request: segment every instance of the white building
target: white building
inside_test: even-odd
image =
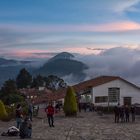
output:
[[[140,104],[140,88],[133,84],[119,77],[111,76],[102,76],[94,79],[83,82],[73,86],[79,98],[79,102],[84,103],[92,103],[96,106],[114,106],[118,104],[123,105]]]

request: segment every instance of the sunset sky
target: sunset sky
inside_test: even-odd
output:
[[[11,58],[16,58],[41,57],[48,57],[48,53],[53,53],[65,51],[76,53],[85,54],[95,54],[99,52],[110,48],[123,47],[131,49],[140,49],[140,0],[1,0],[0,3],[0,56]]]

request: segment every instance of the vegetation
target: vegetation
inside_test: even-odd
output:
[[[54,75],[49,75],[49,76],[45,78],[46,87],[51,90],[56,90],[60,88],[64,88],[68,85],[64,82],[64,80]]]
[[[8,117],[8,115],[6,111],[5,107],[2,101],[0,99],[0,120],[3,120]]]
[[[43,76],[39,75],[37,75],[37,76],[33,78],[32,87],[39,88],[37,87],[41,87],[45,85],[45,78]]]
[[[0,99],[5,103],[3,104],[10,105],[14,103],[19,102],[20,102],[24,100],[24,97],[21,95],[20,94],[17,89],[16,84],[14,80],[8,79],[10,80],[5,81],[5,82],[2,88],[1,89]]]
[[[39,75],[34,78],[33,79],[32,86],[30,87],[34,88],[38,88],[43,86],[51,90],[56,90],[60,88],[64,88],[68,85],[64,82],[64,80],[54,75],[50,75],[47,77]]]
[[[24,68],[22,69],[21,69],[19,74],[18,75],[16,79],[16,83],[18,88],[26,88],[31,86],[32,81],[32,77],[30,73]]]
[[[68,87],[64,102],[64,111],[66,116],[76,116],[77,114],[78,108],[77,107],[77,103],[74,90],[73,87]]]
[[[5,120],[9,121],[10,120],[15,117],[15,106],[9,106],[5,105],[6,113],[7,111],[8,116]]]

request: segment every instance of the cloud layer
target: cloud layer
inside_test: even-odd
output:
[[[140,69],[140,50],[138,49],[132,49],[120,47],[115,47],[117,48],[108,49],[97,55],[89,55],[77,57],[77,59],[82,61],[89,66],[89,69],[85,71],[85,72],[87,76],[85,80],[90,79],[97,76],[105,75],[109,75],[120,76],[140,86],[140,73],[139,75]]]

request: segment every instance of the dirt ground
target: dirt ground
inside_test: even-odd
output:
[[[54,118],[55,122],[54,125],[56,126],[53,128],[48,126],[46,116],[47,115],[42,112],[41,111],[38,117],[39,118],[34,118],[33,121],[33,126],[32,139],[35,140],[140,140],[140,116],[136,116],[136,122],[132,124],[131,120],[129,123],[117,123],[119,124],[114,123],[114,116],[112,115],[106,115],[100,116],[95,112],[85,112],[79,113],[77,117],[75,118],[66,118],[63,113],[56,114]],[[0,133],[4,132],[2,131],[7,131],[7,128],[13,125],[15,125],[15,120],[8,122],[0,122]],[[17,136],[18,137],[8,137],[0,136],[0,140],[17,140],[21,139]]]

